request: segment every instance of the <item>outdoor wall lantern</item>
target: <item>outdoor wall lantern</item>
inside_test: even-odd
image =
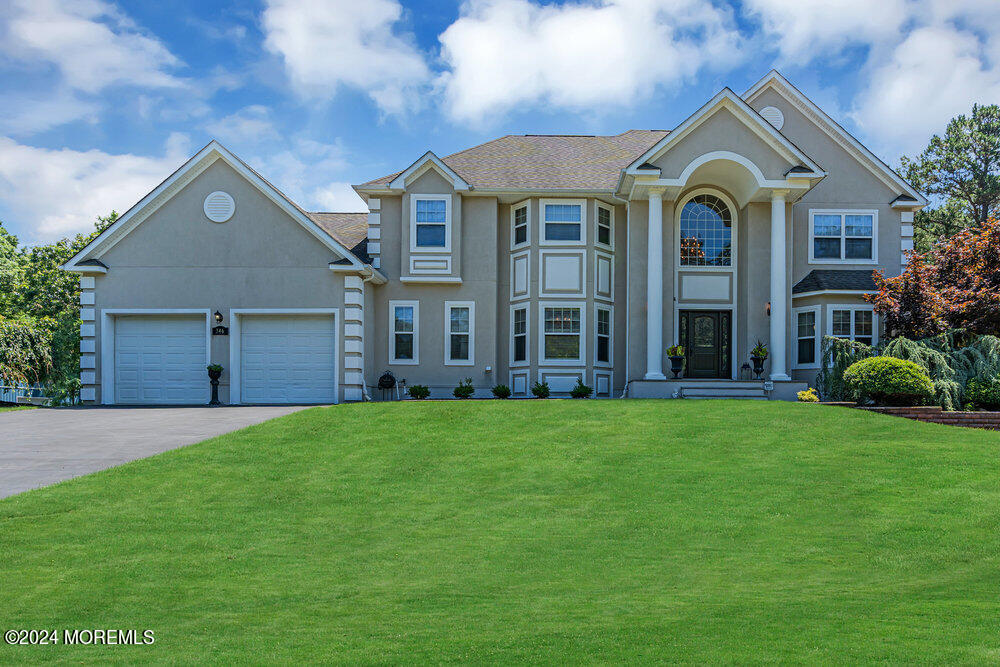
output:
[[[770,301],[766,303],[766,316],[769,317],[771,316],[771,305]]]
[[[216,324],[221,324],[223,320],[223,315],[218,310],[214,313],[214,317]]]

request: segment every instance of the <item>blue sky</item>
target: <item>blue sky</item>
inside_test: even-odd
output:
[[[507,133],[613,134],[632,128],[672,128],[725,86],[741,93],[774,66],[891,165],[916,152],[955,115],[978,103],[1000,102],[1000,0],[742,0],[611,0],[553,3],[524,0],[395,0],[114,2],[110,0],[3,0],[0,4],[0,220],[25,243],[35,243],[90,229],[93,218],[114,208],[123,212],[211,138],[217,138],[309,210],[362,210],[349,186],[401,169],[429,148],[441,156]]]

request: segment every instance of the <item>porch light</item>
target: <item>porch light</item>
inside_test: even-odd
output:
[[[214,314],[214,319],[216,323],[217,324],[221,324],[223,320],[223,315],[217,310]]]
[[[769,317],[771,316],[771,303],[770,301],[766,303],[766,316]]]

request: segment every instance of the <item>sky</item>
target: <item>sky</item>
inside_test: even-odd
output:
[[[308,210],[361,211],[365,206],[349,186],[403,169],[429,149],[442,156],[506,134],[615,134],[632,128],[671,129],[726,86],[740,94],[774,67],[890,165],[917,152],[957,114],[969,112],[973,103],[1000,103],[1000,0],[603,0],[556,2],[525,0],[311,0],[115,2],[111,0],[0,0],[0,221],[26,245],[92,230],[95,216],[125,211],[214,137]]]

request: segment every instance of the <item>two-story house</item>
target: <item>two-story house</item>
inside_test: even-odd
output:
[[[482,397],[496,384],[507,384],[516,396],[529,396],[533,382],[547,382],[554,395],[566,394],[579,378],[600,397],[745,396],[788,398],[816,376],[824,334],[877,341],[880,323],[863,296],[874,289],[872,271],[898,275],[912,246],[912,214],[927,203],[921,195],[779,74],[773,71],[740,96],[726,88],[673,130],[632,130],[613,136],[509,135],[443,158],[429,151],[403,170],[356,186],[370,213],[307,213],[218,143],[213,141],[118,220],[64,267],[81,273],[81,376],[84,401],[103,403],[202,403],[208,400],[207,363],[223,364],[222,400],[231,403],[323,403],[363,399],[386,371],[445,398],[460,380],[470,377]],[[758,340],[770,348],[763,382],[753,382],[746,365]],[[681,377],[673,380],[665,348],[682,344],[686,357]]]

